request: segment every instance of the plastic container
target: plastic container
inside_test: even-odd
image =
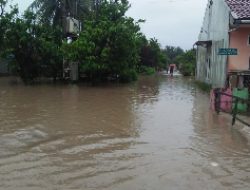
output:
[[[220,105],[219,105],[221,110],[228,112],[231,112],[232,110],[232,92],[230,88],[227,89],[222,91],[222,92],[227,94],[230,96],[222,95],[220,97]],[[215,89],[212,89],[210,92],[210,107],[214,112],[215,110]]]
[[[224,91],[222,92],[224,93],[229,95],[230,96],[225,95],[221,95],[220,100],[220,107],[223,111],[230,112],[231,112],[232,108],[232,92],[230,88],[229,88]]]
[[[245,99],[246,100],[248,100],[249,95],[248,90],[248,88],[241,88],[243,89],[234,88],[233,91],[233,96],[234,96]],[[237,110],[240,112],[245,112],[247,111],[247,107],[248,107],[246,103],[240,103],[240,101],[237,105]],[[235,107],[235,102],[233,105],[233,110]]]

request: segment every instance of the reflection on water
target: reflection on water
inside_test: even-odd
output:
[[[0,189],[8,190],[15,189],[68,189],[136,189],[140,190],[163,189],[216,189],[220,190],[241,189],[250,189],[250,183],[249,175],[250,169],[250,148],[246,139],[235,129],[230,126],[230,121],[226,117],[214,115],[208,108],[208,96],[194,87],[191,79],[178,77],[156,76],[158,77],[143,77],[138,82],[126,85],[107,85],[95,87],[90,87],[83,85],[52,85],[24,86],[20,84],[10,84],[8,78],[0,78]]]

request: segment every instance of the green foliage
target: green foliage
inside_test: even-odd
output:
[[[126,81],[127,76],[128,81],[136,79],[135,72],[139,59],[139,54],[138,39],[141,37],[139,23],[134,22],[133,18],[126,17],[125,14],[129,6],[127,1],[103,1],[99,6],[98,14],[86,20],[85,19],[84,29],[77,40],[70,44],[64,43],[62,48],[66,59],[79,62],[81,72],[87,75],[91,80],[102,79],[115,76],[119,80]]]
[[[0,0],[0,42],[0,53],[13,58],[11,67],[14,72],[20,75],[25,82],[31,82],[40,77],[52,77],[55,79],[62,75],[62,66],[63,58],[69,61],[75,61],[79,63],[80,72],[93,81],[100,81],[108,79],[117,80],[123,82],[129,82],[137,79],[137,71],[147,74],[153,74],[157,70],[165,68],[168,58],[161,49],[159,44],[156,39],[147,40],[145,36],[141,33],[139,25],[144,20],[135,21],[131,18],[124,15],[130,6],[127,0],[75,0],[71,1],[67,0],[35,0],[22,17],[18,17],[18,11],[17,7],[11,7],[11,11],[7,14],[5,11],[7,0]],[[80,18],[84,25],[83,30],[72,43],[68,44],[62,40],[65,36],[62,28],[63,24],[63,16],[68,13],[76,18]],[[72,7],[78,3],[80,3],[79,8],[82,10],[77,10]]]
[[[170,46],[166,46],[164,50],[163,49],[163,53],[166,57],[166,61],[167,65],[174,64],[178,65],[176,66],[179,67],[179,64],[177,60],[176,60],[178,56],[182,55],[184,52],[184,50],[182,48],[178,47]]]
[[[181,73],[185,76],[193,76],[195,73],[196,59],[196,55],[195,50],[191,49],[191,50],[186,51],[184,54],[180,55],[176,58],[177,63],[178,62]]]
[[[61,32],[56,29],[48,25],[40,25],[36,23],[36,15],[31,12],[25,12],[22,18],[18,18],[17,15],[13,15],[12,19],[9,19],[8,30],[6,30],[4,35],[5,53],[6,55],[10,55],[10,54],[14,56],[14,61],[12,66],[15,70],[21,77],[27,83],[31,82],[38,77],[44,76],[48,77],[52,77],[56,78],[59,73],[61,69],[62,57],[60,51],[61,38],[60,34]]]
[[[160,48],[160,44],[158,43],[156,39],[150,39],[150,41],[147,41],[145,37],[143,39],[143,37],[139,40],[141,40],[140,48],[141,46],[140,59],[139,72],[145,73],[144,72],[148,73],[149,72],[145,71],[149,69],[149,67],[153,68],[153,70],[151,69],[150,73],[154,70],[160,70],[166,67],[166,57]]]
[[[0,33],[0,55],[3,54],[3,50],[5,49],[5,46],[6,32],[11,28],[12,24],[13,21],[18,13],[18,10],[16,6],[10,6],[11,10],[12,11],[8,12],[5,11],[8,0],[0,0]]]
[[[142,65],[140,68],[139,73],[141,73],[147,75],[152,75],[156,73],[156,72],[155,68]]]
[[[2,17],[4,14],[6,5],[8,2],[8,0],[0,0],[0,16]]]
[[[62,27],[63,23],[63,19],[61,18],[64,18],[69,15],[74,16],[74,17],[80,19],[78,18],[84,17],[90,14],[90,9],[92,6],[92,9],[97,2],[97,0],[34,0],[32,4],[30,5],[29,10],[33,12],[34,11],[38,16],[39,22],[48,24],[52,23],[54,26],[58,26]]]
[[[137,77],[137,72],[133,69],[125,69],[127,70],[123,70],[120,75],[119,80],[119,81],[124,83],[131,82],[137,80],[138,76]]]

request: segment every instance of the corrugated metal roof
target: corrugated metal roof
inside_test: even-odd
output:
[[[250,0],[225,0],[232,12],[233,17],[236,19],[250,19]]]

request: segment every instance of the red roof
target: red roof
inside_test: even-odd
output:
[[[225,0],[228,5],[230,8],[232,12],[233,17],[236,19],[250,19],[250,0]]]

